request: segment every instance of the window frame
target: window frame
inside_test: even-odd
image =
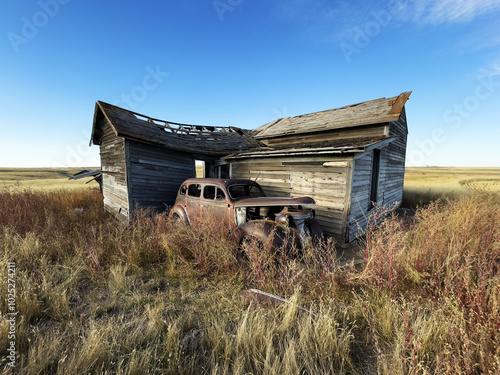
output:
[[[226,201],[226,195],[223,189],[218,186],[214,185],[205,185],[203,189],[203,193],[202,196],[204,200],[218,202],[222,202]],[[207,188],[214,188],[214,198],[208,198],[205,196],[205,192]],[[219,190],[222,193],[223,197],[219,199],[220,198],[217,198],[219,194]]]
[[[201,198],[203,191],[203,185],[197,183],[193,183],[188,186],[187,192],[187,196],[194,199],[194,198],[199,199]],[[193,186],[195,186],[199,188],[199,195],[192,195],[190,194],[192,185]]]

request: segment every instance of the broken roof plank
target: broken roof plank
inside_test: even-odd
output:
[[[409,92],[405,92],[399,95],[395,102],[393,102],[392,107],[389,113],[394,114],[399,114],[401,111],[412,92],[411,91]]]

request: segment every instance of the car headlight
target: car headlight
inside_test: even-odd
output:
[[[275,223],[278,225],[288,226],[289,224],[289,220],[288,215],[281,214],[277,214],[279,215],[276,215]]]
[[[235,211],[235,223],[237,226],[241,225],[246,222],[246,208],[237,207]]]

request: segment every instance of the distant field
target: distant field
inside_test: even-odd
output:
[[[91,179],[89,178],[74,181],[68,179],[74,174],[86,168],[0,168],[0,188],[30,188],[36,190],[76,189],[81,188],[87,188],[98,187],[97,182],[85,183]],[[89,169],[100,169],[97,167],[93,167]]]
[[[457,168],[423,167],[410,167],[406,168],[405,183],[405,187],[418,188],[436,188],[457,190],[461,190],[474,188],[477,189],[500,190],[500,168]]]
[[[198,178],[202,178],[203,176],[203,166],[199,165],[196,165],[196,177]]]
[[[428,167],[412,167],[406,168],[405,185],[405,193],[407,198],[423,197],[427,196],[432,198],[444,195],[458,194],[474,190],[500,191],[500,168],[450,168]],[[0,188],[7,187],[15,187],[48,190],[63,189],[90,188],[98,186],[96,182],[86,183],[90,178],[75,181],[67,179],[84,168],[71,168],[67,169],[57,168],[18,168],[14,169],[0,168]],[[200,177],[202,172],[201,166],[196,166],[197,176]],[[90,169],[98,169],[97,166]]]
[[[420,203],[426,203],[444,196],[453,196],[474,191],[493,191],[500,192],[500,168],[463,168],[441,167],[408,167],[405,172],[405,180],[403,206],[414,206]]]

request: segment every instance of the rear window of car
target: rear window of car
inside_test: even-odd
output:
[[[197,184],[193,184],[188,186],[188,196],[193,197],[200,197],[201,195],[201,185]]]
[[[225,194],[223,190],[215,186],[207,185],[204,189],[203,195],[204,199],[211,200],[225,200]]]
[[[187,186],[185,185],[183,185],[180,190],[179,193],[181,195],[186,195],[187,190]]]
[[[228,191],[231,197],[231,198],[235,199],[245,197],[261,197],[265,196],[262,190],[259,186],[255,185],[231,185],[228,187]]]

